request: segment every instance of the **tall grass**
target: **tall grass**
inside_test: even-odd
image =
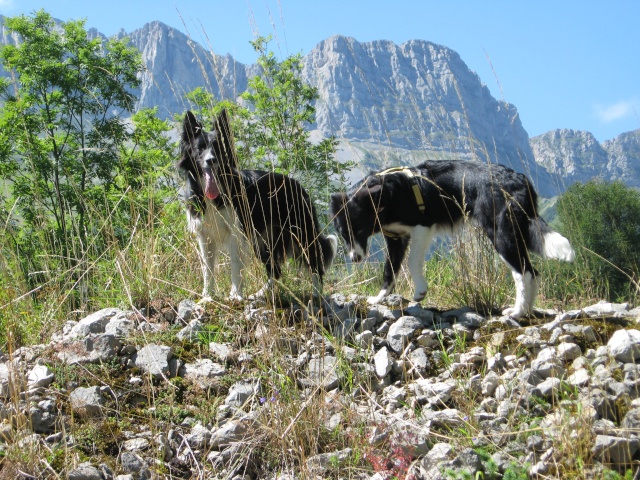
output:
[[[174,306],[184,298],[201,300],[202,274],[195,240],[186,231],[184,207],[174,191],[140,198],[126,193],[116,200],[117,210],[105,208],[105,204],[86,199],[95,228],[88,237],[89,245],[71,250],[82,254],[75,258],[76,271],[59,269],[57,246],[42,239],[32,254],[37,262],[24,261],[25,252],[16,250],[15,236],[20,234],[21,222],[10,211],[0,226],[0,350],[12,352],[20,346],[46,342],[69,319],[77,319],[92,311],[113,306],[141,312],[159,298]],[[261,463],[277,472],[297,471],[311,456],[350,446],[356,453],[350,461],[354,471],[384,464],[385,458],[401,443],[392,439],[381,450],[367,443],[370,427],[352,419],[352,413],[322,389],[301,389],[291,373],[294,354],[291,345],[300,346],[319,333],[339,353],[346,343],[332,336],[319,309],[306,309],[305,297],[311,280],[289,262],[273,297],[266,299],[267,331],[259,334],[257,324],[243,319],[243,306],[224,301],[230,286],[229,260],[223,253],[215,278],[214,300],[206,307],[218,335],[235,346],[251,344],[253,361],[233,369],[246,374],[247,369],[262,381],[265,403],[259,414],[259,429],[243,447],[246,462]],[[440,311],[469,306],[488,315],[513,302],[514,288],[510,273],[487,240],[471,226],[451,241],[437,244],[426,262],[426,274],[430,287],[425,304]],[[202,392],[175,380],[169,385],[146,382],[142,391],[155,410],[136,409],[134,421],[151,426],[153,431],[168,430],[194,412],[199,420],[211,421],[228,384],[219,386],[219,391]],[[543,278],[537,306],[560,309],[578,308],[599,299],[601,280],[589,268],[588,253],[579,249],[576,263],[536,262]],[[376,295],[382,282],[380,255],[361,265],[349,264],[340,253],[325,279],[325,293]],[[432,154],[404,150],[378,144],[379,149],[356,160],[359,170],[419,162]],[[62,459],[77,461],[79,456],[68,450],[54,455],[35,447],[31,450],[15,448],[6,452],[17,472],[34,463],[34,458],[48,458],[60,472]],[[121,425],[91,425],[80,420],[71,427],[79,438],[113,434],[112,445],[121,441]],[[342,390],[355,396],[358,385],[368,395],[363,387],[371,381],[348,362],[342,362],[343,375]],[[264,267],[254,259],[246,268],[246,291],[256,291],[265,280]],[[441,440],[456,439],[465,447],[480,430],[475,424],[467,423],[463,436],[452,432],[436,432]],[[397,281],[396,292],[411,299],[414,287],[404,266]],[[173,329],[161,339],[173,343],[178,351],[190,356],[206,350],[207,345],[196,347],[176,343]],[[293,322],[283,307],[283,299],[300,305],[308,322]],[[118,380],[126,391],[121,371],[103,372],[105,381]],[[469,398],[459,400],[459,407],[471,415],[474,404]],[[444,131],[439,134],[457,143],[455,132]],[[338,413],[341,421],[329,428],[328,419]],[[435,154],[444,157],[456,157],[455,146],[448,152]],[[114,408],[114,417],[122,418],[127,413]],[[375,396],[369,399],[372,411],[378,407]],[[516,434],[519,426],[515,417],[511,426]],[[29,271],[29,265],[42,265],[38,271]],[[227,384],[241,375],[233,372]],[[408,125],[418,131],[423,125]],[[367,118],[372,126],[380,123]],[[331,474],[340,475],[338,467]],[[354,152],[362,146],[352,145]],[[36,287],[30,280],[37,277]],[[365,364],[369,358],[358,358]]]

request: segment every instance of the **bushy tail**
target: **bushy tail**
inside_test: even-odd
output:
[[[338,238],[334,235],[328,235],[326,236],[320,236],[319,239],[322,253],[323,269],[325,273],[330,267],[337,254],[338,242]]]
[[[568,262],[572,262],[575,257],[575,253],[568,239],[552,229],[549,226],[542,218],[538,217],[530,222],[530,236],[531,244],[530,249],[541,256],[546,259],[555,259]]]

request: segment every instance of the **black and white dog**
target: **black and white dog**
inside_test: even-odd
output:
[[[322,234],[314,206],[308,194],[296,180],[278,173],[255,170],[238,170],[228,116],[225,110],[215,119],[213,131],[207,131],[189,110],[184,117],[181,141],[181,157],[177,166],[186,176],[185,196],[187,203],[188,230],[197,235],[204,279],[203,295],[208,296],[211,291],[214,269],[219,249],[225,249],[230,255],[232,286],[229,298],[243,300],[242,280],[246,257],[250,248],[266,267],[268,281],[254,296],[264,296],[280,276],[284,259],[290,256],[308,267],[313,277],[314,294],[321,293],[323,276],[331,264],[337,249],[337,236]]]
[[[531,263],[529,252],[548,258],[570,261],[574,260],[574,252],[568,240],[550,228],[537,212],[537,195],[527,177],[504,166],[462,161],[427,161],[414,168],[397,168],[370,174],[345,193],[335,193],[331,199],[331,209],[336,228],[347,244],[352,261],[359,262],[366,256],[368,240],[375,233],[382,232],[385,236],[387,251],[382,288],[377,296],[369,299],[369,303],[378,303],[393,290],[395,280],[410,241],[411,247],[408,262],[409,270],[415,286],[414,301],[421,301],[427,293],[427,281],[424,275],[424,262],[426,253],[434,237],[440,234],[451,234],[467,219],[477,225],[488,236],[501,258],[511,270],[516,286],[515,307],[504,310],[503,314],[518,318],[531,314],[539,283],[536,272]]]

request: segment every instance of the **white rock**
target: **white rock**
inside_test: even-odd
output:
[[[628,330],[621,329],[615,332],[610,339],[607,345],[609,349],[610,354],[618,360],[625,363],[632,363],[639,359],[640,359],[640,331],[634,329]]]

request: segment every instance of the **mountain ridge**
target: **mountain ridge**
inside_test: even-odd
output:
[[[616,138],[599,143],[591,133],[565,129],[555,130],[530,138],[522,124],[516,106],[503,100],[495,99],[477,74],[469,69],[458,53],[448,47],[425,40],[409,40],[399,45],[387,40],[360,42],[353,37],[334,35],[321,41],[303,57],[303,79],[318,89],[320,97],[316,104],[316,122],[313,126],[315,138],[333,135],[341,142],[338,158],[354,160],[363,167],[372,169],[400,164],[415,164],[428,158],[452,158],[505,164],[532,177],[541,195],[549,197],[559,194],[572,182],[600,178],[607,181],[620,180],[634,187],[640,187],[640,130],[623,133]],[[191,107],[184,95],[197,87],[204,87],[218,99],[235,99],[246,89],[250,78],[259,73],[259,66],[236,61],[230,54],[218,55],[180,31],[159,21],[152,21],[129,33],[121,30],[114,38],[128,37],[133,45],[140,50],[146,69],[142,74],[136,109],[156,107],[161,118],[171,118]],[[15,43],[17,37],[8,35],[4,26],[4,17],[0,16],[2,31],[1,44]],[[91,27],[88,35],[106,37]]]

